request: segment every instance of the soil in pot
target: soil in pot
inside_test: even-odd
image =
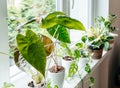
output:
[[[53,66],[48,70],[52,73],[58,73],[62,71],[64,71],[64,67],[60,66],[55,67],[57,66]]]
[[[54,88],[56,86],[59,88],[63,88],[63,84],[64,80],[65,70],[63,66],[57,66],[57,72],[56,70],[56,66],[52,66],[49,70],[48,73],[48,77],[50,80],[52,88]]]
[[[63,59],[67,61],[71,61],[75,58],[68,56],[63,57]]]

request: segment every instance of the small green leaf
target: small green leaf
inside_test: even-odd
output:
[[[85,43],[87,39],[87,36],[82,36],[81,40],[83,40],[81,41]]]
[[[89,42],[90,41],[92,41],[96,38],[93,36],[92,36],[88,37]]]
[[[55,26],[47,29],[48,33],[54,37],[55,38],[63,42],[70,43],[70,38],[68,32],[66,28],[59,25],[55,25]]]
[[[94,83],[94,78],[92,77],[90,77],[90,81],[93,85]]]
[[[109,42],[105,42],[104,47],[105,50],[109,50],[110,49],[110,45]]]
[[[93,77],[90,77],[90,86],[93,86],[95,81]]]
[[[104,23],[105,27],[109,28],[110,30],[110,26],[112,24],[108,21],[105,21]]]
[[[79,58],[80,58],[80,52],[77,48],[75,51],[74,49],[74,55],[76,59]]]
[[[54,87],[55,88],[59,88],[56,84]]]
[[[47,88],[53,88],[51,86],[51,82],[49,80],[47,83]]]
[[[112,36],[108,36],[107,39],[107,41],[109,41],[115,38]]]
[[[84,45],[81,41],[81,43],[77,43],[76,46],[81,49],[85,46]]]
[[[75,75],[78,70],[78,65],[74,62],[76,61],[72,62],[72,64],[70,66],[68,74],[68,77],[71,77]]]
[[[46,54],[44,46],[40,39],[35,33],[30,30],[26,30],[26,34],[25,36],[21,34],[18,34],[16,38],[18,49],[26,61],[28,61],[28,63],[29,63],[40,72],[44,75],[42,76],[45,76],[46,59]]]
[[[86,64],[85,69],[86,72],[89,73],[91,72],[91,69],[89,64]]]

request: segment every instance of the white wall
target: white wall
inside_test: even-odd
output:
[[[117,16],[117,17],[116,21],[114,25],[119,28],[120,28],[120,0],[110,0],[109,3],[109,13],[112,14],[116,14]]]
[[[6,9],[6,1],[8,0],[0,0],[0,52],[3,52],[8,54],[8,35],[7,37],[8,33],[7,27],[6,14],[7,14]],[[9,80],[9,60],[8,55],[0,54],[0,88],[1,88],[2,83],[6,81],[7,83]]]
[[[109,0],[94,0],[94,15],[95,17],[98,16],[108,17],[109,11]]]

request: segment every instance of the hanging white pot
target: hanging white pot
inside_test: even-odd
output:
[[[59,88],[63,88],[64,78],[65,74],[65,70],[63,66],[60,66],[61,69],[58,71],[56,72],[49,70],[52,69],[56,66],[53,66],[49,69],[48,74],[48,78],[50,81],[52,88],[54,88],[56,86]]]
[[[65,69],[65,75],[68,76],[69,69],[71,64],[72,64],[73,60],[73,57],[71,60],[71,57],[68,56],[64,57],[63,57],[62,61],[62,65]],[[63,58],[67,58],[65,57],[69,58],[70,59],[65,59]]]

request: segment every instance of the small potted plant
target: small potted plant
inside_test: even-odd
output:
[[[117,28],[113,26],[113,24],[115,21],[117,17],[116,15],[109,15],[108,18],[105,18],[101,16],[96,18],[95,21],[96,26],[95,24],[95,26],[99,27],[101,30],[101,28],[105,30],[104,35],[105,33],[105,36],[109,38],[106,38],[110,40],[108,41],[110,45],[110,47],[111,49],[114,41],[114,37],[115,36],[111,35],[113,31],[117,30]]]
[[[38,71],[40,72],[42,76],[46,79],[47,78],[45,78],[47,74],[45,74],[46,64],[46,57],[47,55],[46,50],[44,45],[44,41],[42,41],[42,38],[34,33],[34,32],[30,30],[26,30],[26,35],[18,34],[16,38],[17,43],[17,47],[20,53],[24,59]],[[70,43],[70,40],[69,35],[67,30],[70,29],[81,30],[85,30],[84,26],[83,25],[80,21],[77,20],[67,16],[62,12],[55,12],[48,14],[40,23],[40,27],[46,29],[47,32],[54,38],[55,38],[55,41],[59,41],[58,40],[66,43]],[[56,53],[54,53],[53,58],[55,65],[50,68],[49,67],[49,72],[51,76],[51,84],[52,86],[56,86],[60,88],[62,88],[63,85],[64,75],[65,70],[64,67],[57,64],[57,57]],[[51,44],[52,43],[47,43],[47,45]],[[24,23],[26,24],[30,23],[28,22],[29,23]]]
[[[105,18],[101,17],[97,17],[95,20],[95,25],[90,28],[89,34],[87,34],[88,42],[88,47],[94,52],[92,56],[94,58],[101,58],[102,54],[103,48],[106,50],[109,50],[110,48],[110,41],[113,40],[113,36],[111,36],[110,31],[111,33],[111,29],[112,25],[111,27],[113,20],[113,19],[106,20]],[[114,16],[113,18],[115,18]]]
[[[81,41],[75,44],[76,49],[75,50],[74,52],[75,58],[78,58],[78,66],[79,70],[85,67],[85,65],[89,62],[90,56],[90,54],[87,48],[87,43],[86,45],[87,41],[87,37],[88,36],[84,35],[81,37]]]
[[[68,77],[69,69],[70,69],[70,65],[73,63],[74,59],[72,50],[69,48],[71,47],[70,44],[68,44],[64,42],[60,42],[60,44],[58,48],[59,49],[58,52],[59,50],[58,56],[61,56],[62,59],[61,60],[62,65],[65,69],[65,73],[66,79]],[[63,53],[63,51],[64,51],[64,52]]]
[[[69,34],[67,30],[69,29],[80,30],[85,30],[84,26],[83,25],[80,21],[77,20],[67,16],[62,12],[54,12],[49,14],[43,19],[42,20],[41,25],[39,25],[43,28],[47,29],[48,33],[51,35],[56,39],[56,41],[60,42],[64,42],[66,45],[66,43],[70,43],[70,41]],[[66,73],[64,73],[66,69],[62,66],[58,65],[56,61],[57,61],[57,56],[55,52],[54,55],[53,59],[55,63],[55,66],[53,66],[50,68],[49,69],[49,74],[52,87],[57,86],[59,87],[57,88],[62,88],[63,86],[64,74]]]

